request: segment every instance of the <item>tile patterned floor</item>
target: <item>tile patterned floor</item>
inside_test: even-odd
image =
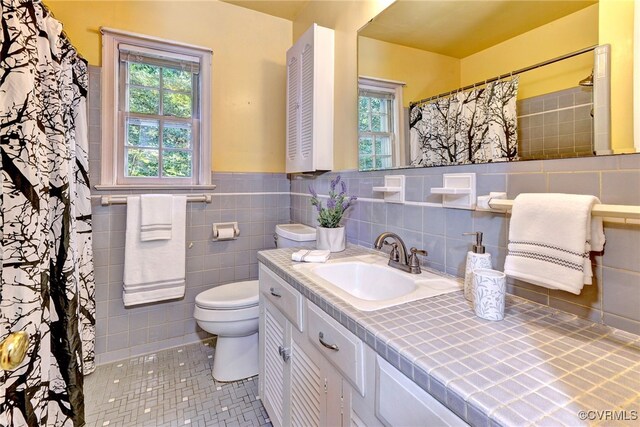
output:
[[[214,353],[213,342],[209,341],[162,351],[100,366],[85,381],[85,398],[87,427],[118,426],[152,427],[161,426],[271,426],[261,401],[257,398],[258,384],[257,377],[231,383],[218,383],[211,377],[211,366]]]

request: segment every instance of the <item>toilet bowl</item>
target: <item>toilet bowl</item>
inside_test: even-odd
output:
[[[257,280],[226,284],[209,289],[198,294],[195,299],[194,317],[197,323],[204,331],[217,336],[212,372],[214,379],[224,382],[235,381],[254,376],[258,374],[258,362],[259,286]],[[283,224],[276,226],[276,232],[274,238],[277,247],[288,247],[313,245],[315,240],[315,229],[301,224]]]
[[[258,375],[258,328],[259,318],[258,295],[258,280],[226,284],[215,287],[202,292],[196,296],[194,314],[197,323],[206,332],[217,335],[217,340],[213,362],[212,374],[215,380],[226,382],[234,381]]]

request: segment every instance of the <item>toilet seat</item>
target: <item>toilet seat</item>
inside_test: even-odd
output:
[[[203,309],[216,310],[235,310],[254,307],[258,306],[259,296],[259,287],[257,279],[250,281],[237,282],[215,287],[200,293],[196,296],[195,301],[196,306]]]

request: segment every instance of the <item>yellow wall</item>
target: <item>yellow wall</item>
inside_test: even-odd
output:
[[[540,27],[460,60],[426,51],[383,42],[363,37],[359,38],[358,55],[360,75],[368,75],[408,82],[404,102],[414,101],[478,82],[586,47],[598,44],[598,5],[594,5]],[[593,52],[585,54],[520,75],[518,98],[523,99],[577,86],[580,80],[588,76],[593,68]]]
[[[633,140],[633,47],[634,0],[600,0],[599,4],[600,26],[600,44],[611,44],[611,111],[612,147],[615,153],[635,152]]]
[[[461,86],[468,85],[522,68],[590,46],[598,44],[598,5],[596,4],[559,19],[467,57],[461,60]],[[588,53],[548,66],[521,74],[520,77],[518,99],[523,99],[576,86],[580,80],[588,76],[593,68],[593,53]]]
[[[357,168],[357,30],[384,9],[392,0],[330,1],[311,1],[293,23],[235,6],[211,0],[204,2],[174,1],[161,2],[149,1],[67,1],[47,0],[47,4],[62,22],[72,41],[91,64],[99,65],[100,55],[99,26],[106,26],[213,47],[214,52],[213,65],[213,169],[219,171],[284,172],[285,120],[285,51],[314,22],[336,30],[335,73],[334,169],[339,170]],[[632,77],[631,72],[632,50],[633,0],[600,0],[599,7],[600,34],[599,43],[612,43],[612,132],[614,148],[620,152],[632,146]],[[575,30],[549,41],[552,47],[576,36]],[[542,59],[535,58],[524,48],[525,66]],[[475,81],[477,76],[462,72],[462,81]],[[496,75],[486,70],[488,76]]]
[[[357,31],[393,1],[389,0],[361,0],[359,1],[311,1],[300,13],[293,23],[293,40],[297,40],[314,22],[318,24],[335,30],[334,130],[334,170],[357,169],[357,74]]]
[[[360,76],[377,77],[406,83],[403,89],[403,103],[407,108],[410,102],[458,88],[460,80],[460,59],[394,44],[360,36],[358,42],[358,72]]]
[[[44,0],[63,25],[67,34],[83,56],[93,65],[101,65],[101,40],[98,29],[102,26],[125,30],[213,48],[212,129],[212,168],[216,171],[284,172],[286,74],[285,69],[285,53],[292,43],[292,22],[217,1],[73,1]]]

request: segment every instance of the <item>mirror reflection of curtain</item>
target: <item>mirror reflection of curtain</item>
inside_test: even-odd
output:
[[[2,227],[0,254],[2,261],[0,288],[0,340],[12,332],[24,331],[30,336],[25,360],[14,370],[3,371],[0,383],[0,426],[84,425],[83,377],[94,369],[95,305],[95,290],[91,238],[91,204],[89,191],[86,95],[88,87],[87,65],[63,34],[60,22],[56,21],[40,1],[0,0],[2,56],[3,75],[0,81],[0,144],[1,154],[0,177],[0,223]]]
[[[423,104],[414,106],[410,112],[410,146],[412,166],[430,166],[464,164],[494,161],[508,161],[517,159],[517,126],[516,103],[518,84],[518,77],[505,81],[499,81],[488,84],[485,88],[474,89],[467,91],[460,91],[450,96]]]

